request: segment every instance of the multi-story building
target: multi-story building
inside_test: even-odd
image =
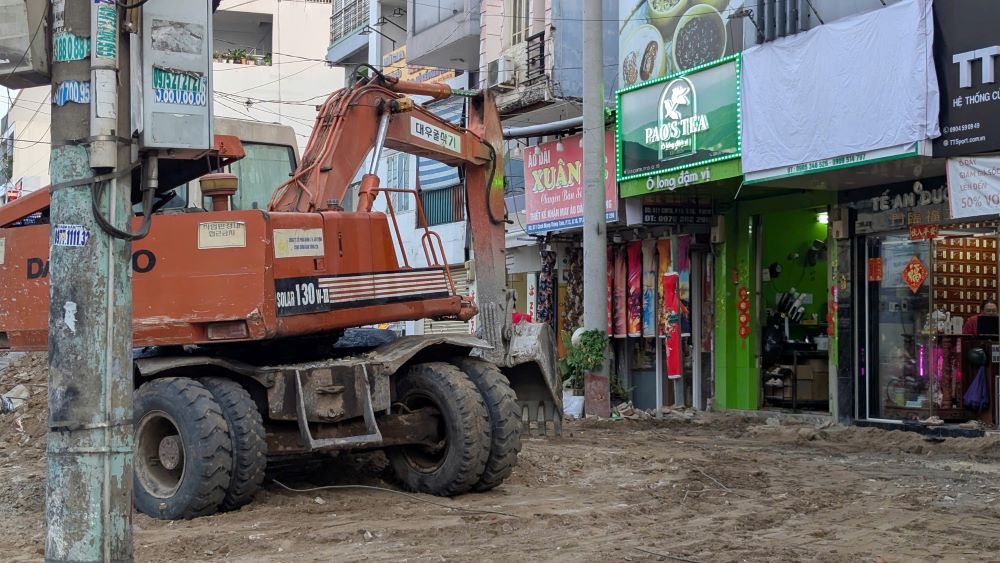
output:
[[[434,11],[422,5],[413,8],[402,0],[335,0],[332,7],[330,38],[327,59],[331,64],[348,67],[350,73],[361,63],[366,63],[390,75],[413,81],[446,83],[454,88],[467,88],[477,83],[469,71],[475,69],[475,65],[415,65],[409,55],[409,27],[412,23],[412,14]],[[387,149],[383,153],[378,172],[385,186],[417,188],[428,226],[442,237],[444,252],[457,287],[462,293],[470,291],[466,263],[469,258],[464,184],[457,169],[432,160]],[[400,254],[405,253],[411,264],[422,264],[425,260],[420,237],[422,226],[413,196],[399,193],[389,195],[404,239]],[[467,323],[427,320],[407,323],[402,329],[411,335],[438,332],[469,332],[473,328]],[[451,121],[462,124],[464,117],[464,98],[456,98],[433,104],[430,110]],[[386,209],[385,195],[375,201],[375,210]],[[344,205],[352,208],[356,194],[352,191]]]
[[[329,67],[323,57],[326,46],[326,23],[331,0],[223,0],[213,18],[213,109],[215,116],[288,125],[294,129],[299,147],[303,149],[312,129],[316,108],[330,93],[343,86],[343,70]],[[49,184],[49,155],[50,87],[38,87],[18,91],[7,118],[14,132],[13,181],[21,180],[26,192]]]

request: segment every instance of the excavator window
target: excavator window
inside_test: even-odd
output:
[[[239,177],[239,189],[232,199],[232,209],[237,210],[262,209],[266,207],[276,187],[288,180],[290,173],[295,169],[295,154],[292,147],[282,145],[244,142],[243,146],[246,154],[245,158],[232,164],[229,171]],[[207,209],[211,203],[206,202]]]

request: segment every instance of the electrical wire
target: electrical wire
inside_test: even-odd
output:
[[[126,10],[136,9],[146,4],[150,0],[139,0],[132,4],[128,4],[120,0],[115,0],[115,4],[120,7]]]
[[[302,489],[292,488],[277,480],[272,479],[272,482],[282,488],[291,492],[302,493],[306,493],[327,490],[345,490],[349,489],[364,490],[371,490],[392,493],[409,499],[416,502],[421,502],[451,510],[477,514],[491,514],[504,516],[514,518],[518,516],[507,512],[487,510],[450,506],[446,504],[426,499],[416,495],[383,487],[363,485],[334,485],[314,487]]]

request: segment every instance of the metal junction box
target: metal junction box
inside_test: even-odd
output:
[[[51,43],[51,35],[46,20],[48,0],[0,0],[0,86],[17,89],[46,85],[50,85],[50,76],[48,47]]]
[[[143,6],[142,23],[142,128],[141,141],[143,148],[208,150],[213,140],[212,121],[211,69],[213,44],[212,29],[212,3],[204,0],[168,0],[149,2]]]

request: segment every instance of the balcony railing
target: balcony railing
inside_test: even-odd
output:
[[[334,0],[333,5],[333,14],[330,27],[330,44],[334,45],[340,40],[353,34],[369,23],[370,0]]]

